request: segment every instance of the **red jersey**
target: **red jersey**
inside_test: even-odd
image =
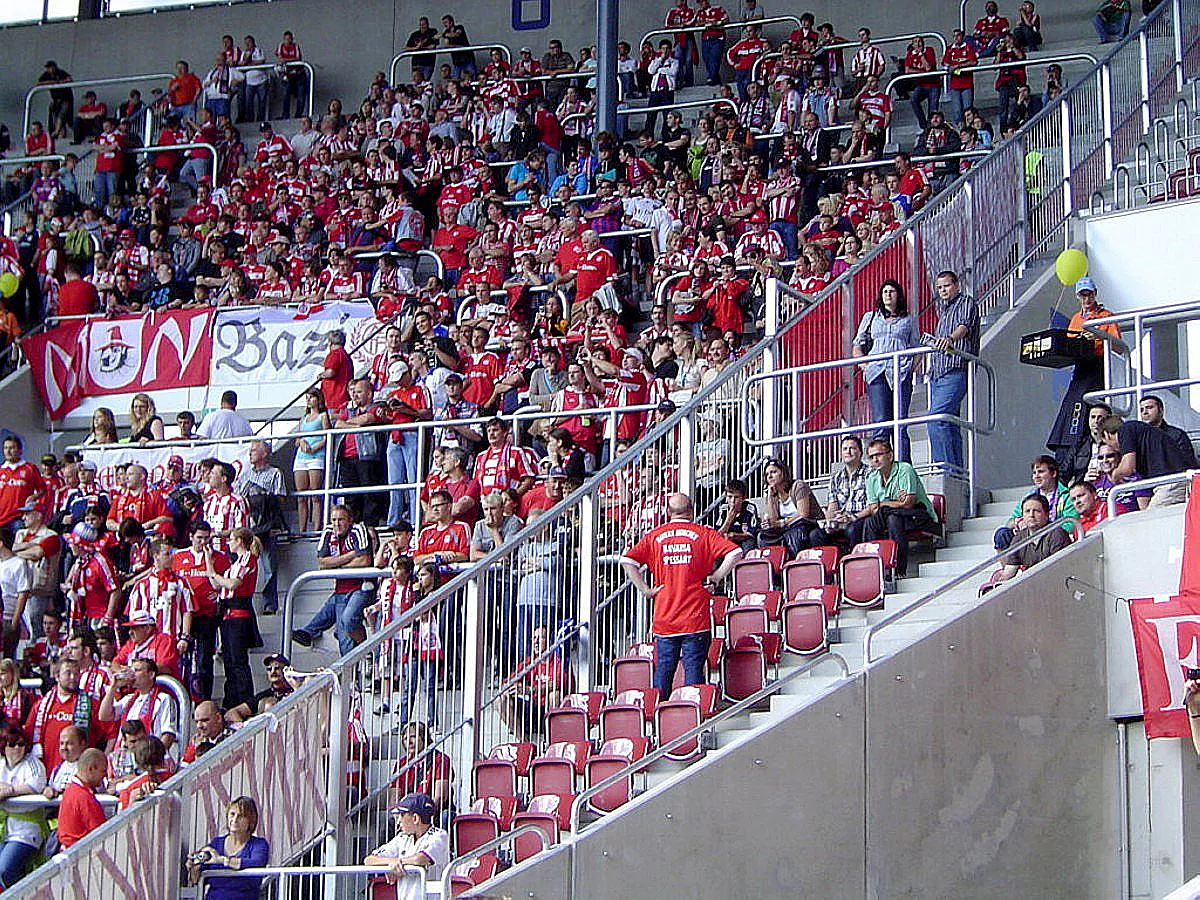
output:
[[[108,518],[120,524],[127,518],[132,518],[144,525],[153,519],[170,515],[162,494],[145,486],[137,494],[127,491],[123,492],[114,498]]]
[[[68,575],[67,584],[71,619],[76,620],[101,618],[107,615],[110,596],[119,586],[115,570],[107,555],[96,547],[79,556]]]
[[[138,581],[131,590],[129,600],[129,615],[145,611],[153,615],[160,631],[171,636],[177,640],[184,635],[184,614],[197,612],[195,602],[187,581],[170,569],[164,570],[152,569],[149,574]]]
[[[950,45],[946,50],[942,59],[943,67],[953,70],[963,67],[976,65],[979,61],[975,50],[969,45],[965,43],[959,45]],[[973,88],[973,76],[968,72],[961,74],[951,74],[949,81],[949,90],[964,90]]]
[[[490,351],[471,353],[462,372],[464,381],[463,398],[478,405],[487,401],[491,398],[494,386],[503,373],[503,365],[498,355]]]
[[[35,704],[24,724],[24,731],[32,743],[42,745],[42,761],[51,772],[62,760],[59,750],[59,738],[62,730],[73,725],[84,728],[90,737],[95,737],[98,707],[89,695],[81,691],[74,692],[65,700],[61,699],[59,689],[55,687]]]
[[[537,468],[529,453],[523,448],[515,447],[508,441],[498,447],[488,447],[475,458],[474,476],[480,485],[481,494],[485,495],[494,491],[517,487],[521,480],[526,477],[535,477]]]
[[[82,783],[76,775],[67,786],[61,799],[58,814],[58,834],[60,843],[63,849],[69,848],[80,839],[101,826],[106,820],[106,815],[93,790]]]
[[[218,534],[223,531],[227,534],[235,529],[247,527],[249,517],[248,504],[245,498],[232,492],[223,496],[212,494],[203,500],[203,517],[212,526],[213,534],[212,543],[214,548],[224,552],[229,552],[228,537]]]
[[[598,247],[592,251],[583,253],[577,258],[575,268],[576,274],[576,302],[581,302],[589,298],[604,284],[616,274],[617,268],[613,255],[604,247]]]
[[[416,555],[421,556],[437,553],[458,553],[469,556],[470,548],[470,531],[464,522],[452,521],[444,527],[436,524],[428,525],[421,530],[417,540]]]
[[[27,460],[13,464],[6,461],[0,464],[0,526],[7,525],[33,507],[30,502],[33,497],[45,491],[45,482],[38,468]]]
[[[323,362],[323,368],[333,371],[333,377],[321,379],[321,391],[327,407],[332,410],[340,409],[346,406],[349,398],[348,387],[354,375],[353,362],[344,347],[336,346],[330,349]]]
[[[737,545],[711,528],[691,522],[672,521],[655,528],[625,554],[626,558],[649,568],[653,585],[663,587],[655,596],[652,627],[654,635],[663,636],[693,634],[708,631],[711,627],[710,602],[712,595],[704,583],[719,561],[729,553],[738,549]]]
[[[190,590],[193,602],[193,611],[195,615],[214,617],[218,616],[218,605],[217,590],[208,579],[204,555],[195,553],[189,548],[176,551],[172,558],[172,569],[185,580]],[[230,561],[227,554],[213,550],[212,555],[214,571],[221,575],[229,569]]]
[[[160,674],[169,675],[176,678],[180,678],[180,660],[175,640],[168,634],[158,632],[139,645],[131,638],[122,645],[115,656],[114,665],[127,665],[134,659],[150,659],[156,662]]]
[[[727,51],[727,59],[734,69],[740,71],[747,71],[751,69],[756,61],[769,49],[769,44],[761,38],[753,38],[740,41]]]
[[[596,454],[599,448],[599,433],[596,420],[592,415],[572,416],[561,422],[559,426],[567,429],[577,445],[587,453]],[[560,393],[556,395],[553,401],[554,411],[567,412],[579,409],[598,409],[600,404],[596,395],[590,392],[581,392],[565,386]]]

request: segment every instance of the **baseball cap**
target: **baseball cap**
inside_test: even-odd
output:
[[[445,378],[445,382],[454,381],[460,384],[464,382],[463,376],[459,373],[455,372],[450,372]]]
[[[531,49],[528,47],[524,47],[520,48],[519,53],[532,53]]]
[[[657,411],[661,413],[672,413],[676,411],[677,407],[673,400],[665,399],[658,404]]]
[[[1083,276],[1076,281],[1074,288],[1076,294],[1084,292],[1090,292],[1095,293],[1097,290],[1094,280],[1089,276]]]
[[[79,463],[79,467],[81,470],[98,471],[98,465],[94,460],[84,459]]]
[[[564,479],[568,477],[566,470],[560,466],[555,466],[550,468],[546,476],[551,479]]]
[[[168,460],[168,468],[184,468],[184,461],[181,455],[172,455]]]
[[[260,132],[267,132],[272,131],[272,127],[270,123],[265,121],[260,124],[259,128]]]
[[[231,267],[235,267],[239,264],[234,260],[227,257],[220,262],[221,267],[227,266]]]
[[[750,223],[763,223],[767,222],[767,218],[766,213],[760,209],[754,212],[749,218]]]
[[[286,666],[290,665],[290,660],[282,654],[271,654],[264,658],[263,664],[266,666],[276,663]]]
[[[410,813],[418,815],[423,822],[431,823],[437,811],[436,805],[428,794],[414,792],[406,795],[397,803],[389,807],[389,813]]]
[[[142,626],[152,626],[156,624],[154,617],[149,611],[140,611],[128,616],[127,625],[131,627]]]

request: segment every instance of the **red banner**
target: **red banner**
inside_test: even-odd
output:
[[[1145,730],[1149,738],[1170,737],[1190,737],[1189,721],[1184,706],[1185,669],[1200,668],[1200,595],[1172,597],[1160,602],[1154,599],[1136,599],[1129,602],[1142,696]]]
[[[207,385],[212,352],[211,328],[213,309],[189,311],[172,311],[141,316],[121,317],[66,323],[23,341],[38,391],[52,419],[58,420],[76,408],[84,397]]]

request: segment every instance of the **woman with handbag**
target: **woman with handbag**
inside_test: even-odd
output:
[[[794,557],[800,550],[829,544],[829,537],[820,524],[821,508],[813,491],[803,480],[794,478],[786,461],[773,458],[767,462],[764,473],[766,483],[764,527],[759,532],[758,543],[759,547],[782,544],[787,550],[790,559]]]
[[[881,285],[875,307],[864,315],[857,330],[850,354],[856,358],[908,349],[921,345],[918,322],[909,313],[905,293],[897,281],[889,279]],[[899,409],[894,408],[896,368],[891,360],[870,361],[862,365],[873,423],[908,417],[915,356],[906,356],[899,359]],[[906,462],[911,460],[907,427],[901,427],[899,439],[899,459]],[[872,438],[890,439],[892,429],[882,428],[873,433]]]

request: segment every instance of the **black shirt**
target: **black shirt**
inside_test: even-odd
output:
[[[1146,479],[1185,471],[1195,461],[1194,452],[1189,460],[1177,442],[1162,429],[1154,427],[1140,421],[1127,421],[1122,424],[1117,435],[1121,454],[1132,452],[1136,453],[1136,470],[1141,478]]]
[[[1160,430],[1178,445],[1187,463],[1187,468],[1195,468],[1197,464],[1195,453],[1191,440],[1186,431],[1177,427],[1164,422],[1159,426]]]

